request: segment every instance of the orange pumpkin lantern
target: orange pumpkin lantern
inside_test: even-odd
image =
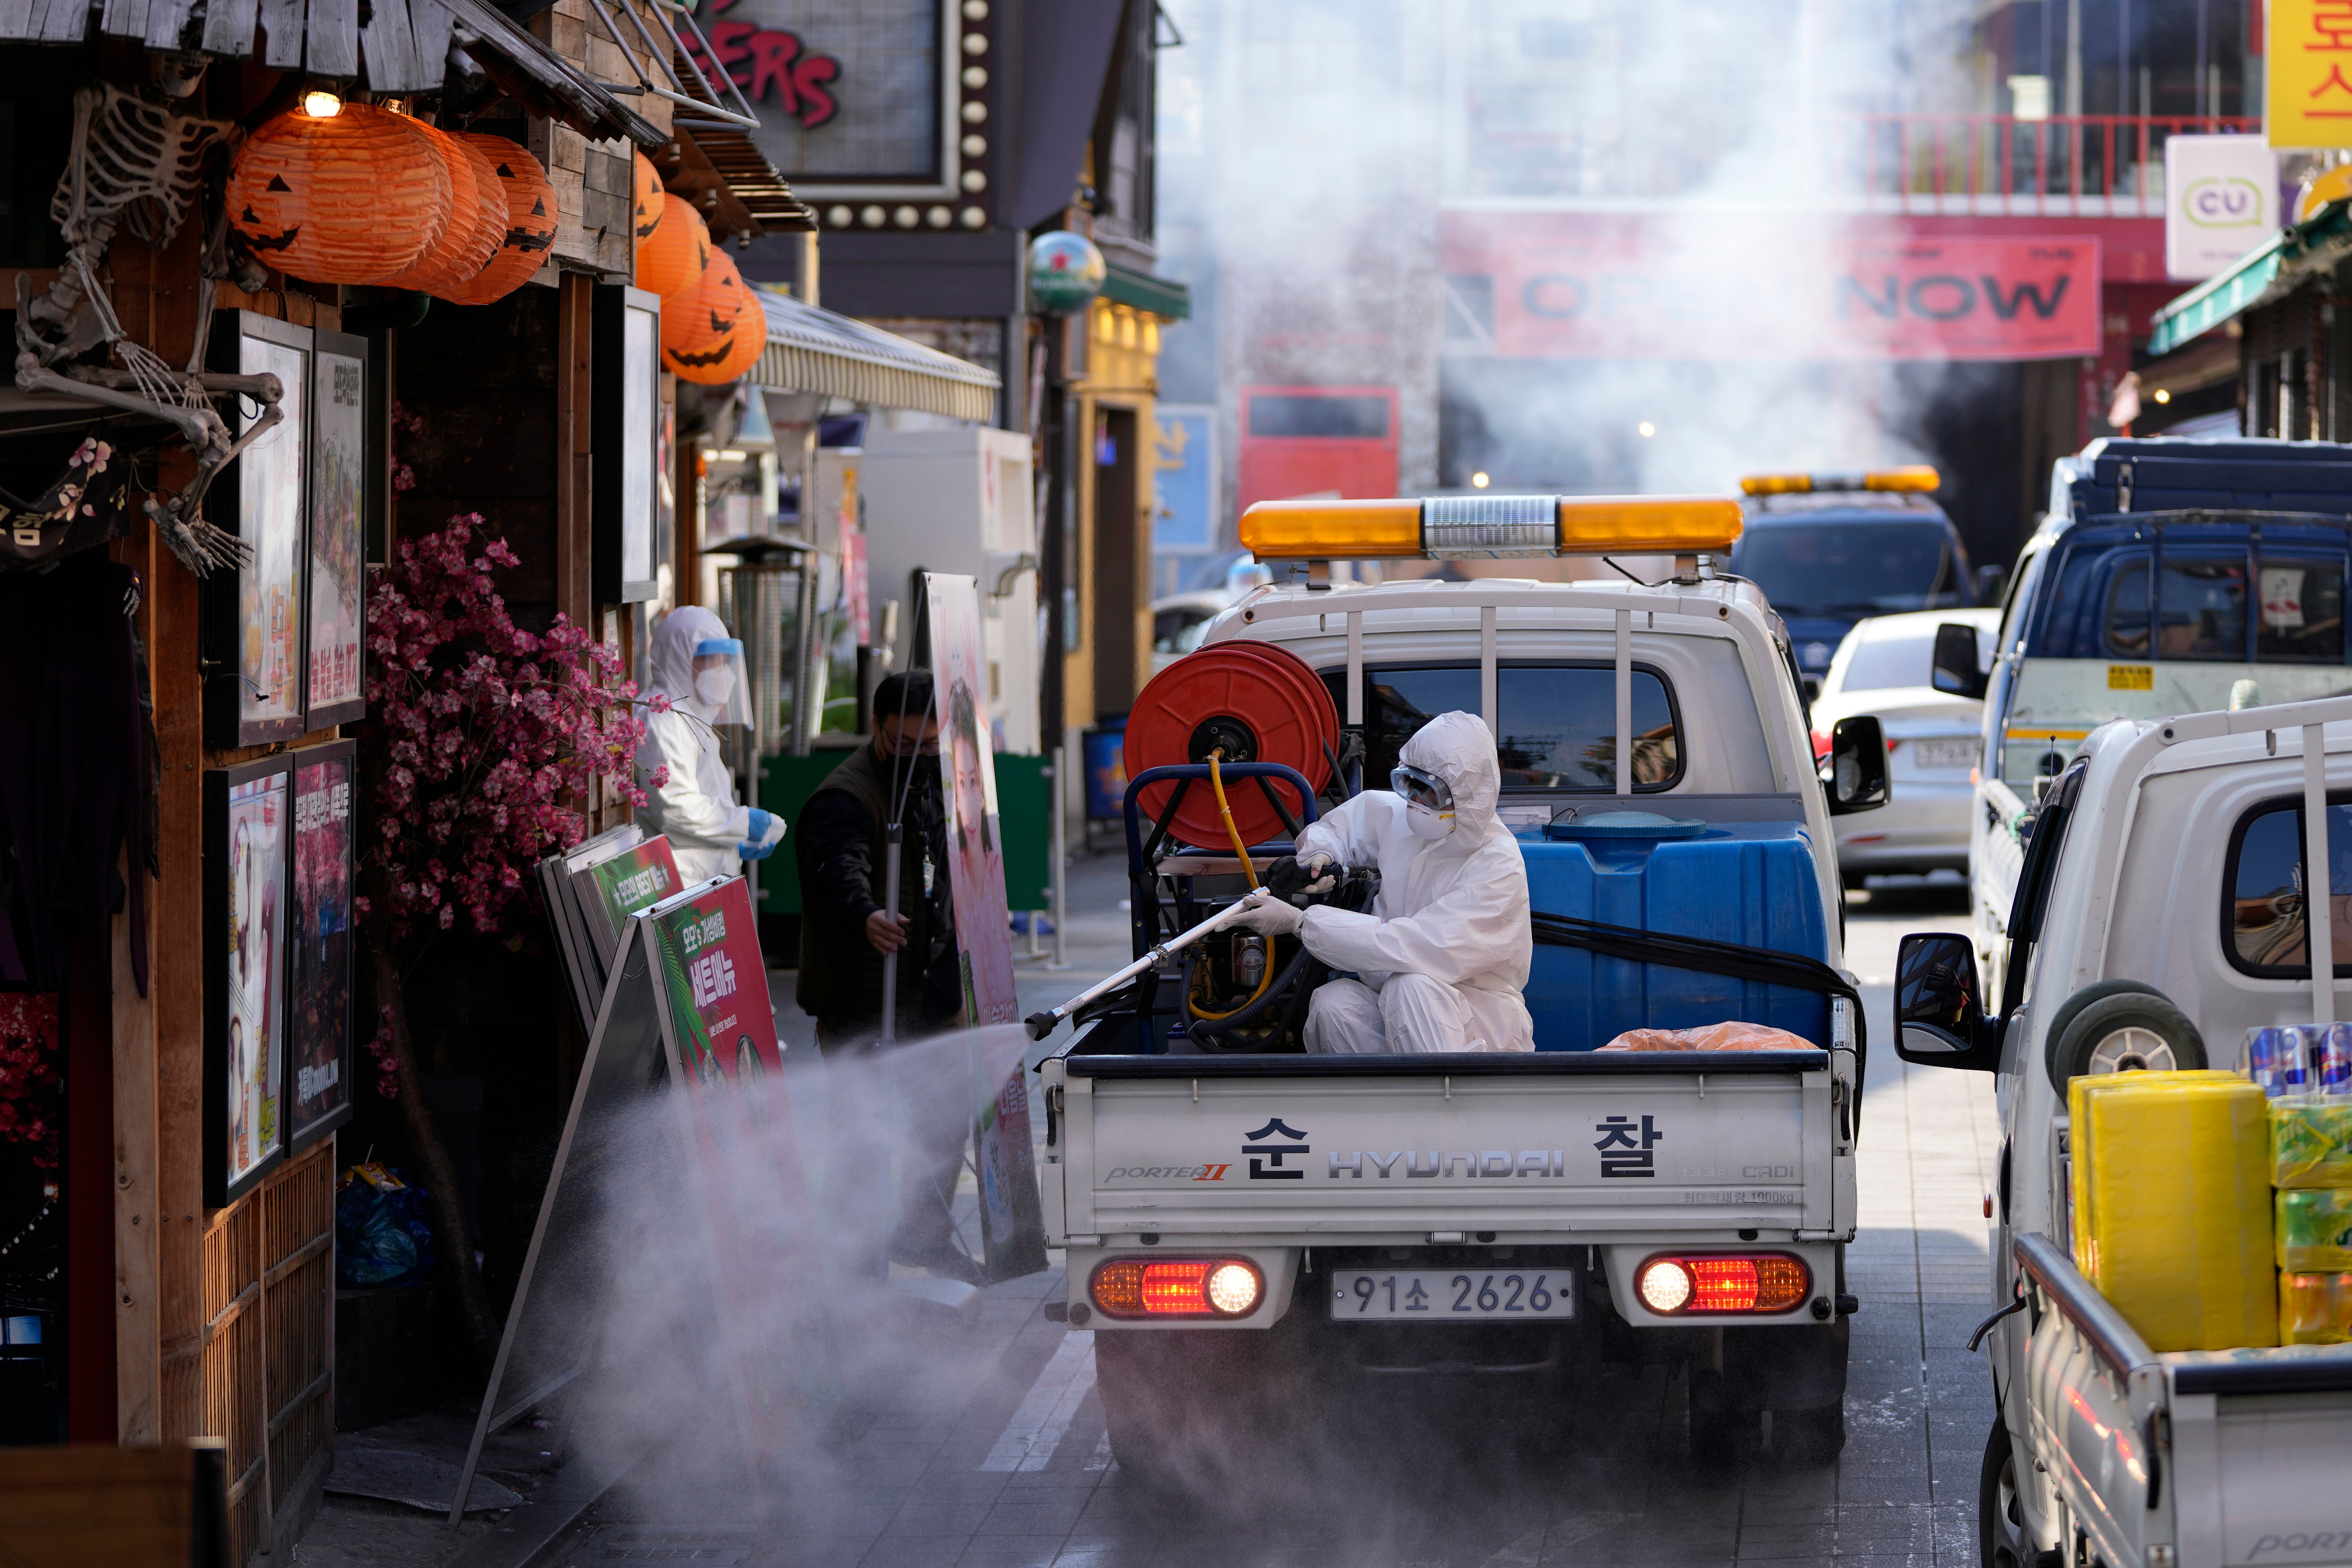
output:
[[[635,286],[653,292],[667,302],[700,282],[710,261],[711,247],[707,224],[687,201],[674,195],[667,195],[662,202],[662,216],[652,236],[635,247]]]
[[[557,228],[558,195],[534,156],[508,138],[471,132],[463,140],[485,159],[500,191],[506,216],[502,242],[488,264],[471,279],[437,296],[457,304],[478,305],[495,302],[529,280],[547,260]]]
[[[409,268],[384,282],[383,286],[439,295],[467,284],[483,269],[499,250],[505,230],[505,198],[488,159],[464,141],[429,127],[420,127],[428,132],[447,170],[453,191],[449,220],[441,238]]]
[[[321,283],[376,284],[404,272],[439,241],[449,219],[455,192],[451,175],[428,128],[406,117],[366,104],[345,102],[335,114],[318,118],[299,108],[280,114],[255,132],[237,153],[226,190],[228,222],[260,261],[293,277]]]
[[[721,251],[713,250],[700,284],[664,302],[660,339],[664,363],[674,371],[709,368],[719,364],[732,348],[732,338],[742,320],[749,293],[733,261]]]
[[[664,353],[664,363],[684,380],[709,385],[726,384],[751,373],[767,343],[765,310],[755,289],[744,288],[742,310],[732,329],[724,338],[725,346],[716,363],[703,363],[709,353]]]
[[[634,183],[634,230],[635,243],[643,245],[654,236],[662,222],[666,209],[666,194],[656,170],[642,152],[633,152]]]

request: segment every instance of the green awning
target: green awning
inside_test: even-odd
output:
[[[1160,278],[1109,263],[1100,296],[1150,312],[1171,321],[1190,319],[1190,297],[1188,286],[1181,281]]]
[[[2285,295],[2309,274],[2332,267],[2352,249],[2352,203],[2337,200],[2306,220],[2279,233],[2246,255],[2231,268],[2168,303],[2155,317],[2147,353],[2161,356],[2248,310]]]

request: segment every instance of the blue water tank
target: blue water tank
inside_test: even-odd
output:
[[[1758,947],[1828,961],[1829,953],[1823,903],[1809,835],[1801,822],[1717,824],[1696,838],[1554,840],[1531,828],[1518,832],[1534,911]],[[1538,943],[1526,994],[1538,1050],[1592,1050],[1634,1027],[1689,1027],[1736,1019],[1783,1028],[1820,1046],[1828,1044],[1829,999],[1811,992],[1603,957],[1586,951]]]

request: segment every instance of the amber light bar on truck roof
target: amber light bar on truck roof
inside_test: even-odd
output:
[[[1741,479],[1742,492],[1749,496],[1852,491],[1930,493],[1940,487],[1940,475],[1932,466],[1916,465],[1893,469],[1839,473],[1749,475]]]
[[[1612,553],[1692,555],[1727,553],[1741,533],[1744,519],[1738,501],[1720,497],[1587,497],[1476,495],[1410,500],[1262,501],[1250,506],[1240,520],[1239,542],[1260,561],[1413,558],[1499,558]]]

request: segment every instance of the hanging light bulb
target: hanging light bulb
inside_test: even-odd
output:
[[[305,92],[302,101],[303,112],[314,119],[335,118],[342,110],[342,100],[335,93],[323,89],[314,89]]]

